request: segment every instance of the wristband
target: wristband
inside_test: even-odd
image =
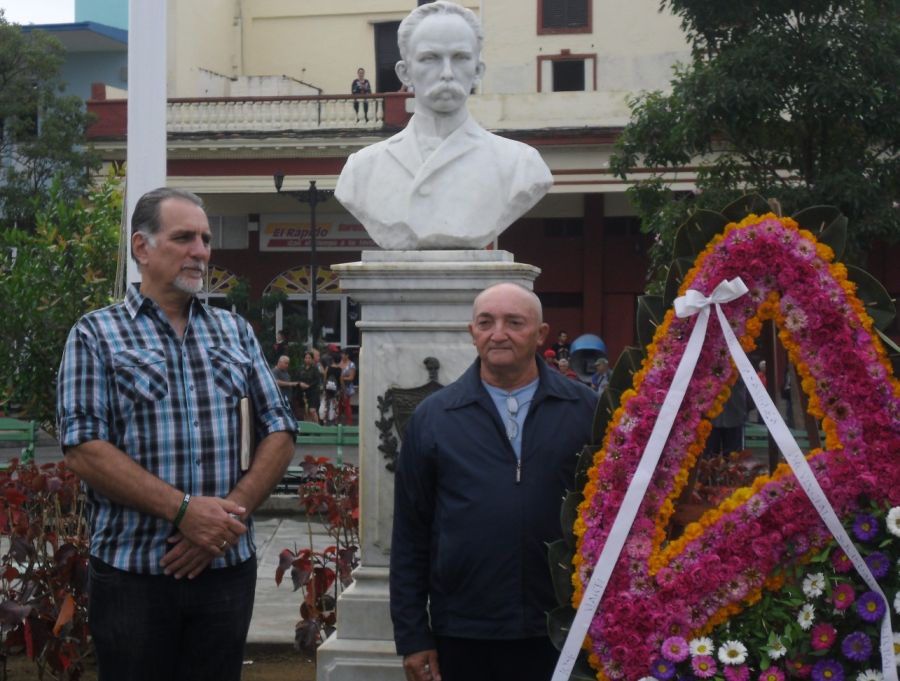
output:
[[[190,493],[186,493],[182,501],[179,509],[173,521],[174,526],[178,528],[180,523],[184,516],[188,507],[191,497]]]

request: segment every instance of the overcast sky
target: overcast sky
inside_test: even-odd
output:
[[[4,9],[6,20],[11,23],[26,24],[74,23],[74,0],[0,0],[0,9]]]

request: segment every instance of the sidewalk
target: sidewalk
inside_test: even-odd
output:
[[[290,574],[286,572],[280,586],[276,586],[275,575],[281,551],[287,547],[294,551],[311,546],[319,551],[334,543],[321,524],[314,522],[310,528],[305,515],[300,512],[297,496],[278,495],[263,504],[254,516],[258,566],[254,610],[248,637],[250,643],[280,644],[293,645],[295,626],[300,619],[299,610],[302,599],[301,591],[294,592]],[[63,458],[57,442],[45,433],[41,431],[35,451],[35,460],[38,465],[59,461]],[[299,464],[306,455],[335,457],[334,447],[322,447],[296,446],[292,464]],[[0,463],[19,456],[20,448],[15,446],[0,446]],[[343,447],[344,463],[358,465],[359,456],[357,447]]]

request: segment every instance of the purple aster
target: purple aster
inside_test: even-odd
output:
[[[687,641],[683,638],[679,636],[672,636],[665,640],[662,647],[662,654],[665,659],[676,663],[685,660],[690,654],[690,650]]]
[[[652,664],[651,675],[660,681],[667,681],[675,675],[675,665],[671,662],[663,658],[659,658]]]
[[[853,526],[853,532],[856,538],[861,541],[869,541],[875,538],[878,534],[878,523],[877,519],[870,515],[866,514],[859,514],[855,519]]]
[[[815,664],[812,669],[812,677],[813,681],[843,681],[845,677],[843,668],[837,661],[830,659],[822,659]]]
[[[872,623],[879,621],[885,613],[886,606],[880,595],[872,591],[867,591],[856,601],[855,606],[858,614],[864,621]]]
[[[841,647],[844,656],[853,661],[858,662],[862,662],[868,659],[872,653],[873,647],[871,640],[865,633],[858,631],[850,634],[844,638]]]
[[[865,558],[866,563],[873,576],[877,579],[882,579],[887,576],[890,569],[890,562],[887,557],[883,553],[876,551]]]

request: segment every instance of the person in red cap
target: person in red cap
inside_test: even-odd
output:
[[[543,352],[543,357],[546,363],[554,368],[558,368],[556,357],[556,352],[552,349],[548,349]]]

